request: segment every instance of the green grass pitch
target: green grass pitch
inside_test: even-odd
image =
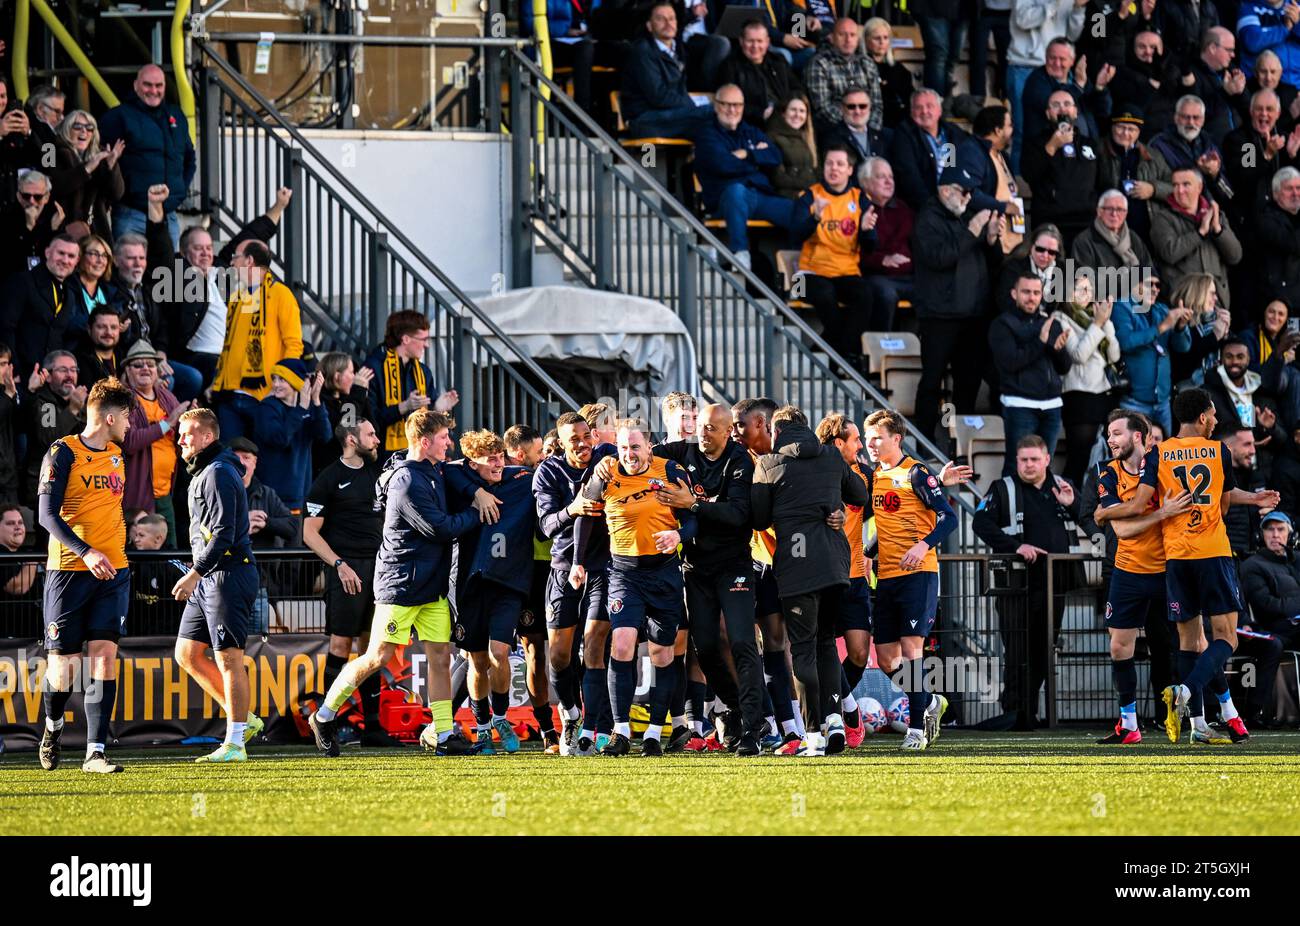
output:
[[[887,834],[1294,834],[1300,831],[1300,733],[1263,733],[1236,747],[1174,746],[1153,733],[1139,747],[1107,748],[1092,744],[1099,731],[1070,730],[1014,736],[947,731],[925,754],[900,754],[898,735],[869,738],[860,749],[824,759],[762,758],[745,760],[724,754],[671,756],[658,760],[551,757],[527,747],[518,754],[440,760],[415,749],[368,752],[349,746],[338,760],[320,759],[305,747],[253,746],[247,765],[197,766],[190,760],[202,750],[116,751],[127,771],[113,776],[85,775],[71,751],[53,774],[40,770],[34,752],[0,755],[0,832],[32,834]]]

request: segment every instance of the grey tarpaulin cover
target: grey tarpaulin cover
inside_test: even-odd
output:
[[[675,390],[699,394],[694,345],[684,324],[673,311],[658,302],[628,295],[568,286],[543,286],[479,298],[478,305],[510,337],[540,363],[557,362],[575,366],[620,362],[649,379],[645,385],[657,396]],[[493,347],[509,360],[514,356],[501,344],[489,337]]]

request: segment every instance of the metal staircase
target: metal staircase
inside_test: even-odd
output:
[[[273,245],[279,273],[294,291],[301,305],[305,335],[319,352],[329,348],[364,354],[381,341],[386,316],[399,309],[415,309],[428,317],[431,327],[429,362],[437,389],[455,388],[461,397],[455,413],[463,426],[488,427],[499,432],[518,422],[546,430],[558,414],[578,405],[401,231],[282,115],[205,42],[194,43],[195,81],[199,103],[199,147],[202,209],[228,235],[265,209],[281,185],[295,191]]]

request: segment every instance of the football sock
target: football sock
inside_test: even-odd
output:
[[[105,744],[101,742],[88,742],[86,748],[85,756],[87,760],[96,752],[105,752]]]
[[[676,688],[679,665],[677,659],[663,667],[655,667],[655,682],[649,694],[649,724],[647,728],[647,736],[654,730],[653,738],[658,738],[662,722],[668,709],[668,703],[673,696]],[[684,662],[684,657],[678,657]]]
[[[109,730],[109,724],[113,711],[117,690],[117,680],[93,680],[84,700],[88,741],[100,745],[107,741]]]
[[[62,691],[48,690],[44,692],[43,698],[47,722],[47,728],[52,732],[62,729],[64,722],[64,715],[67,704],[71,697],[72,691]]]
[[[918,657],[910,660],[905,659],[901,661],[893,676],[894,683],[904,690],[907,696],[909,715],[908,725],[910,729],[924,730],[924,711],[928,705],[930,695],[924,689],[922,659]]]
[[[1191,718],[1192,728],[1200,733],[1207,734],[1210,732],[1205,717],[1202,715],[1196,715]]]
[[[670,694],[668,708],[673,716],[678,717],[684,715],[689,681],[685,663],[686,659],[685,654],[674,657],[672,664],[674,684]],[[651,719],[656,720],[652,715]]]
[[[685,715],[690,726],[697,732],[702,729],[706,711],[706,693],[707,687],[704,682],[696,681],[688,681]]]
[[[597,671],[607,674],[608,697],[616,731],[622,732],[621,727],[627,726],[630,721],[630,710],[636,686],[635,660],[619,660],[611,658],[607,673],[602,670],[588,670],[589,675]]]
[[[509,707],[510,695],[509,691],[503,692],[491,691],[490,695],[491,711],[493,719],[500,718],[505,718]]]
[[[334,720],[338,712],[351,696],[355,690],[355,686],[349,682],[347,674],[341,674],[332,684],[326,696],[325,704],[320,707],[317,712],[318,719],[325,722]]]
[[[448,698],[429,702],[428,706],[432,717],[431,723],[439,738],[439,742],[443,741],[454,732],[452,701]]]
[[[865,671],[866,666],[858,666],[850,657],[846,656],[842,663],[842,668],[847,681],[850,693],[856,688],[862,677]]]
[[[1138,730],[1136,707],[1136,701],[1126,704],[1122,704],[1120,710],[1120,720],[1122,728],[1127,731]]]
[[[1234,648],[1225,640],[1213,640],[1208,644],[1207,648],[1196,657],[1194,665],[1189,674],[1182,679],[1183,684],[1194,691],[1209,684],[1216,673],[1221,673],[1224,664],[1232,654]]]
[[[782,721],[792,719],[794,712],[791,700],[790,676],[784,653],[779,651],[763,654],[764,672],[770,678],[767,684],[774,707],[774,712],[777,718]]]
[[[674,730],[688,726],[686,715],[673,715],[671,718],[671,726]]]
[[[1113,683],[1117,693],[1122,715],[1125,705],[1131,705],[1136,701],[1137,685],[1137,671],[1134,657],[1121,660],[1112,660],[1112,671]],[[1130,728],[1126,726],[1125,729],[1136,729],[1136,727]]]
[[[323,678],[323,683],[324,691],[328,692],[332,687],[335,680],[348,662],[347,657],[334,655],[333,653],[328,653],[326,657]]]
[[[587,668],[582,677],[583,729],[599,730],[599,722],[604,705],[608,702],[610,689],[607,674],[609,669],[603,667],[599,668]]]
[[[622,735],[630,739],[631,737],[631,731],[630,722],[620,722],[616,721],[613,725],[613,731],[615,734]]]
[[[224,743],[229,744],[242,746],[244,742],[245,722],[228,721],[227,732]]]
[[[357,690],[360,693],[363,717],[367,722],[369,729],[369,723],[378,721],[380,710],[381,672],[375,672],[360,683]]]
[[[548,660],[546,671],[549,686],[556,692],[561,707],[567,714],[570,709],[575,707],[577,700],[569,678],[572,666],[567,666],[561,670],[557,670]]]
[[[799,724],[793,719],[780,722],[782,734],[792,734],[801,735],[799,728]]]
[[[532,711],[542,733],[550,732],[555,730],[553,710],[549,702],[541,705],[536,704],[532,705]]]
[[[1216,694],[1220,707],[1221,716],[1224,722],[1239,718],[1239,713],[1234,704],[1230,692],[1225,691],[1221,694]]]
[[[1191,686],[1186,683],[1198,660],[1199,655],[1196,651],[1178,650],[1175,655],[1175,663],[1176,675],[1183,687],[1189,689],[1189,696],[1187,702],[1188,709],[1191,716],[1197,716],[1203,713],[1202,685]]]
[[[470,703],[478,728],[482,730],[489,726],[491,717],[489,702],[489,698],[471,698]]]

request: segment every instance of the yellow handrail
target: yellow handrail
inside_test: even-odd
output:
[[[33,5],[50,31],[59,42],[82,74],[101,97],[111,107],[119,106],[119,100],[86,55],[78,46],[68,31],[60,22],[44,0],[20,0],[19,11],[20,17],[28,4]],[[26,35],[22,36],[23,42],[19,46],[16,34],[15,69],[17,73],[19,63],[17,57],[20,48],[25,59]],[[26,84],[24,60],[23,83]],[[20,93],[24,98],[26,94]]]
[[[12,79],[16,99],[25,100],[29,94],[27,50],[30,16],[29,0],[19,0],[15,14],[15,24],[13,44],[13,56]]]
[[[546,0],[533,0],[532,7],[534,33],[537,39],[539,66],[543,73],[549,80],[552,76],[552,60]],[[539,144],[544,143],[545,137],[545,121],[544,103],[539,101],[537,105],[537,133]],[[549,87],[543,84],[540,93],[545,101],[550,99]]]
[[[191,143],[196,143],[196,121],[195,98],[189,79],[185,59],[185,43],[184,24],[191,5],[191,0],[177,0],[171,28],[170,40],[173,71],[177,87],[178,101],[182,112],[187,120]]]

